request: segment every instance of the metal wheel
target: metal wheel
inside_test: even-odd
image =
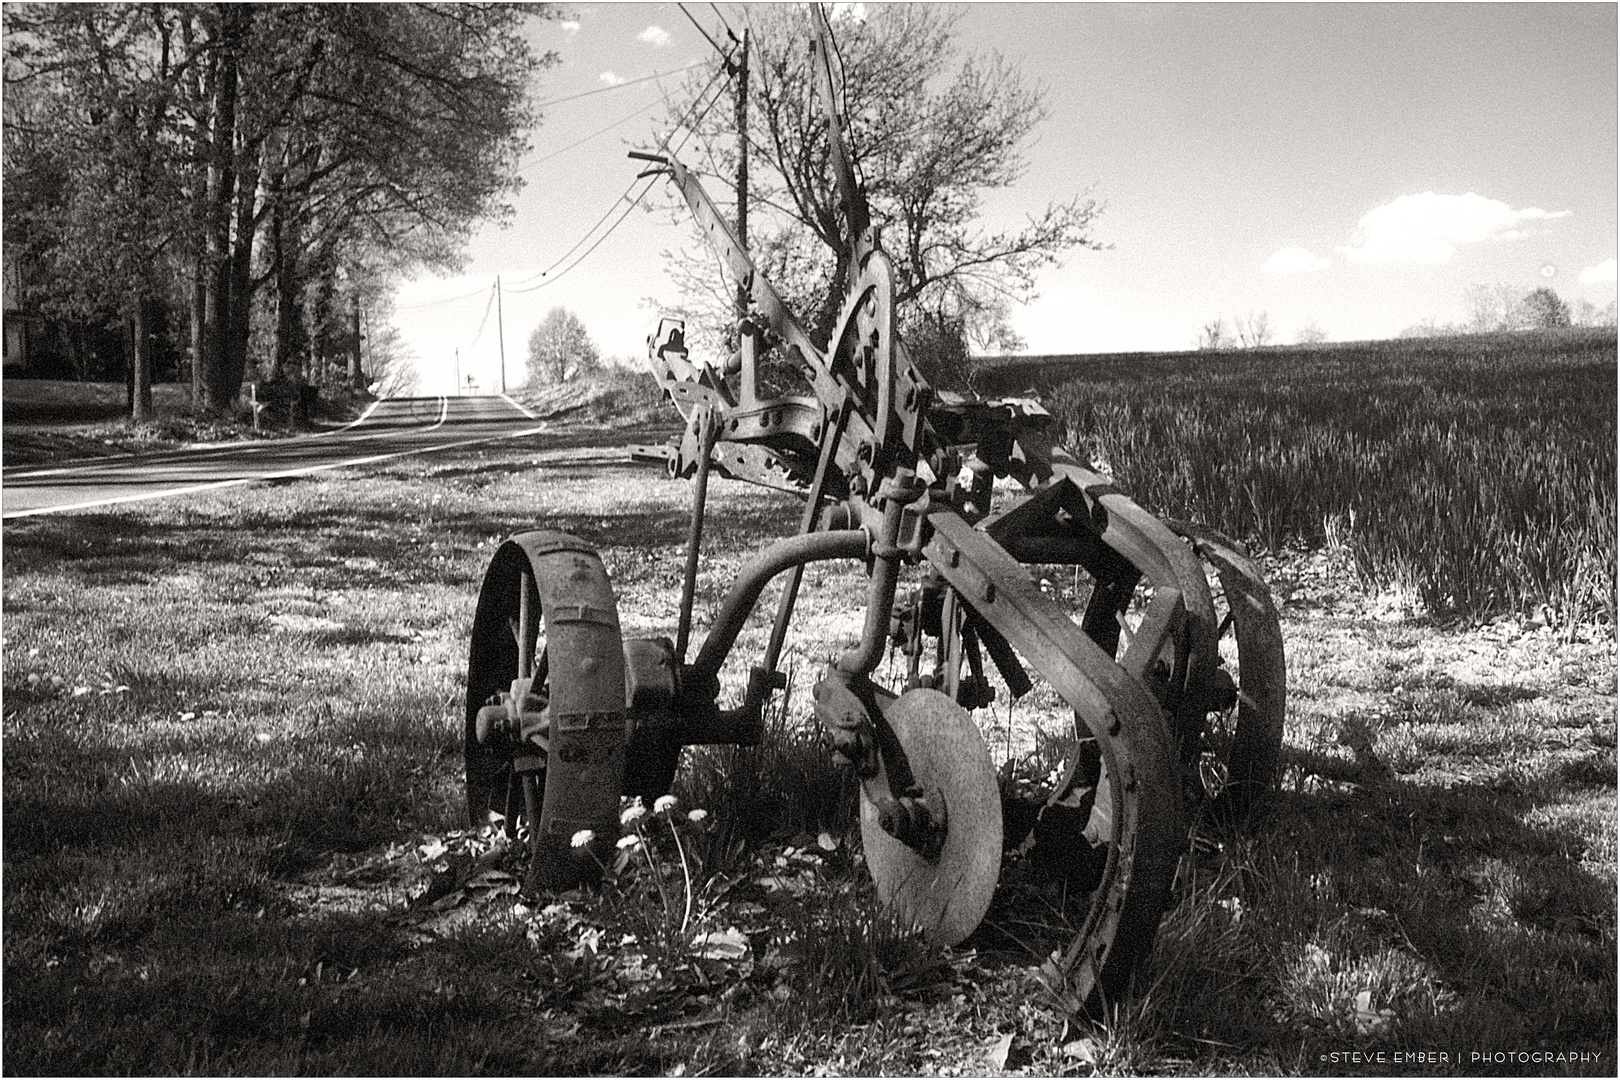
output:
[[[922,790],[937,792],[949,824],[942,848],[930,859],[899,841],[881,827],[879,810],[861,789],[860,820],[864,853],[881,905],[903,925],[919,926],[928,940],[953,947],[969,936],[979,925],[991,903],[1000,869],[1003,827],[995,770],[980,732],[965,709],[937,690],[912,689],[883,706],[885,719],[907,761],[908,771]]]
[[[542,709],[549,698],[549,656],[540,633],[539,597],[532,573],[526,566],[518,569],[516,582],[511,580],[514,568],[502,565],[503,548],[487,572],[474,623],[468,673],[464,742],[468,820],[475,829],[490,824],[492,814],[503,816],[508,835],[515,835],[525,816],[520,779],[510,738],[479,738],[478,717],[484,707],[507,704],[514,679],[532,678],[531,692]],[[537,797],[544,784],[544,752],[536,746],[531,754],[537,767],[531,783]]]
[[[1169,528],[1188,540],[1207,568],[1213,569],[1219,585],[1214,591],[1221,663],[1211,692],[1206,722],[1201,730],[1181,732],[1180,755],[1196,800],[1209,800],[1216,809],[1242,815],[1261,805],[1275,789],[1286,708],[1286,668],[1278,612],[1257,565],[1232,542],[1214,529],[1188,522],[1168,521]]]
[[[1067,767],[1047,791],[1032,828],[1031,864],[1043,878],[1059,881],[1082,915],[1069,921],[1077,930],[1064,947],[1053,953],[1045,970],[1078,1005],[1092,1009],[1123,1000],[1137,971],[1151,952],[1185,834],[1176,787],[1175,757],[1169,726],[1161,710],[1143,688],[1114,663],[1072,622],[1059,649],[1019,649],[1018,663],[1044,679],[1072,710],[1072,728],[1062,755]],[[953,698],[966,691],[964,704],[982,704],[983,664],[976,656],[969,602],[953,589],[946,594],[941,621],[942,690]],[[1083,670],[1062,658],[1092,654]]]
[[[625,763],[625,682],[623,649],[615,603],[601,560],[586,543],[560,532],[530,532],[511,538],[498,549],[486,573],[475,614],[469,660],[464,739],[468,820],[476,829],[489,823],[491,812],[504,815],[509,835],[525,824],[532,854],[531,881],[545,888],[566,888],[595,876],[611,856],[618,833],[618,805]],[[577,849],[571,842],[584,829],[595,836]]]

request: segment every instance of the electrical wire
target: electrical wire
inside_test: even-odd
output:
[[[667,75],[680,74],[704,66],[704,61],[698,61],[684,67],[661,73],[656,71],[651,75],[624,82],[538,103],[534,108],[539,109],[554,105],[620,89],[661,78]]]
[[[572,247],[545,269],[536,274],[520,280],[520,286],[530,282],[534,284],[516,288],[506,286],[503,291],[510,293],[523,293],[533,291],[558,279],[578,265],[598,247],[618,226],[641,201],[652,188],[654,178],[647,177],[648,182],[616,221],[577,259],[554,277],[536,282],[536,278],[543,279],[571,256],[576,251],[589,240],[625,199],[629,197],[637,182],[644,178],[638,177],[631,181],[624,192],[613,202],[602,216]],[[399,305],[397,310],[416,310],[469,299],[485,292],[481,289],[476,291],[452,297],[415,304]],[[687,117],[691,114],[708,94],[725,70],[715,72],[694,99],[687,111]],[[473,341],[467,348],[468,353],[476,345],[487,323],[487,318],[495,296],[495,289],[492,285],[479,327],[474,336]],[[583,142],[602,134],[638,115],[655,102],[650,102],[625,118],[579,142]],[[577,142],[546,156],[518,167],[525,168],[556,156],[578,145]],[[718,94],[697,119],[699,125],[721,98]],[[681,142],[682,146],[690,136],[693,129],[689,126]],[[677,130],[685,125],[686,117],[682,117],[675,126]],[[668,149],[668,137],[660,138],[660,145]],[[700,66],[702,64],[696,64],[669,74],[673,74]],[[659,100],[668,101],[668,95],[666,94]],[[616,89],[616,86],[604,89]]]
[[[589,257],[600,244],[604,242],[640,203],[653,185],[653,178],[649,177],[647,184],[612,225],[573,262],[553,276],[523,288],[507,288],[505,292],[517,294],[531,292],[555,283]]]
[[[510,288],[505,291],[512,293],[523,293],[535,291],[558,281],[588,258],[618,227],[641,202],[653,187],[656,177],[646,177],[647,183],[625,209],[618,219],[575,260],[556,274],[546,279],[523,288]],[[715,103],[711,102],[710,109]]]
[[[727,34],[733,42],[741,43],[720,8],[711,0],[709,5],[720,19],[726,30]]]
[[[652,99],[620,119],[566,146],[547,154],[520,164],[517,168],[521,171],[553,159],[618,127],[641,114],[664,99]]]
[[[396,305],[396,310],[417,310],[460,301],[473,298],[484,293],[482,288],[478,290],[457,296],[410,304],[404,304]]]
[[[504,291],[511,293],[524,293],[534,291],[561,278],[585,260],[628,216],[652,188],[655,177],[646,177],[647,183],[615,222],[575,260],[555,275],[550,274],[592,237],[623,200],[629,197],[631,191],[642,177],[637,177],[599,220],[565,253],[537,275],[522,279],[523,287],[507,287]],[[687,113],[676,125],[676,129],[686,127],[686,133],[680,142],[682,147],[695,128],[700,125],[723,95],[716,95],[693,124],[687,125],[686,120],[707,95],[723,72],[717,72],[694,100]],[[667,150],[669,141],[667,136],[659,144]],[[679,145],[671,153],[678,152]],[[545,279],[536,282],[535,277]]]
[[[496,286],[492,283],[489,292],[489,296],[478,328],[471,342],[466,348],[466,352],[470,355],[473,349],[477,344],[486,325],[489,313],[493,305],[496,293]]]
[[[683,2],[676,5],[700,33],[719,54],[726,59],[729,67],[730,60],[726,53],[697,21],[686,8]]]

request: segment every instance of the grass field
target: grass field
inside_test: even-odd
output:
[[[855,571],[813,567],[788,651],[796,689],[764,750],[692,752],[678,789],[682,804],[632,824],[640,843],[600,891],[537,899],[516,895],[520,865],[459,828],[461,681],[477,583],[497,539],[535,524],[573,532],[601,546],[628,636],[673,632],[687,487],[626,463],[616,444],[655,435],[572,436],[105,514],[27,519],[4,529],[4,1068],[13,1073],[1043,1074],[1140,1073],[1613,1073],[1615,1046],[1615,675],[1613,627],[1560,633],[1516,619],[1469,627],[1377,608],[1343,547],[1268,558],[1291,658],[1284,792],[1270,818],[1236,834],[1202,824],[1187,849],[1147,992],[1100,1028],[1073,1023],[1033,975],[1054,935],[1053,902],[1010,861],[987,928],[953,952],[931,951],[893,932],[871,908],[850,798],[815,747],[804,693],[824,663],[857,636],[862,581]],[[697,611],[701,632],[736,567],[797,513],[787,498],[724,481],[715,484]],[[997,705],[982,720],[997,759],[1027,755],[1057,718],[1032,705]],[[1347,1066],[1349,1052],[1448,1054],[1422,1068]],[[727,676],[729,700],[764,643],[763,616],[750,625]],[[481,857],[471,883],[446,893],[451,871]],[[1479,1062],[1468,1055],[1546,1053],[1546,1061]]]
[[[1549,609],[1556,620],[1614,622],[1616,593],[1616,337],[1613,328],[1214,352],[1011,359],[987,366],[977,380],[991,394],[1040,389],[1078,456],[1106,463],[1118,483],[1154,512],[1197,519],[1275,550],[1288,542],[1346,545],[1366,587],[1408,595],[1431,614],[1481,619]]]
[[[1613,612],[1613,336],[1528,354],[1519,338],[1474,352],[1286,351],[1241,356],[1111,359],[1058,369],[1054,408],[1078,449],[1154,509],[1204,517],[1272,548],[1262,560],[1284,616],[1290,699],[1282,793],[1268,817],[1236,832],[1199,822],[1186,850],[1146,988],[1100,1026],[1072,1021],[1034,973],[1063,928],[1058,901],[1011,855],[986,927],[955,951],[930,950],[885,924],[866,886],[850,787],[815,744],[806,694],[821,668],[858,635],[863,580],[854,568],[812,567],[786,655],[794,683],[764,748],[690,750],[672,808],[645,808],[602,888],[550,898],[519,895],[520,863],[489,836],[461,829],[459,746],[467,638],[482,569],[500,538],[530,526],[569,530],[601,547],[628,637],[673,634],[688,492],[618,450],[660,432],[561,430],[530,446],[483,450],[105,514],[26,519],[3,531],[4,1067],[8,1073],[1117,1074],[1614,1075],[1616,1044],[1616,678]],[[700,634],[741,562],[797,518],[792,499],[718,480],[699,582]],[[1062,721],[1042,689],[1011,708],[1004,693],[979,719],[994,756],[1025,773]],[[722,700],[733,700],[767,633],[763,614],[743,634]],[[1518,574],[1470,558],[1514,537]],[[644,396],[628,383],[591,407],[625,414]],[[1048,572],[1052,594],[1079,603],[1063,574]],[[1443,585],[1458,573],[1522,585]],[[1485,530],[1445,529],[1466,506]],[[1009,390],[1041,373],[1003,371]],[[1588,545],[1572,574],[1565,543]]]

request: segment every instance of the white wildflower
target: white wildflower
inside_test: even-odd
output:
[[[591,843],[595,838],[595,834],[593,830],[589,829],[582,829],[572,835],[570,843],[573,848],[581,848]]]
[[[675,796],[666,794],[658,798],[654,804],[654,813],[665,813],[677,807],[678,801]]]
[[[618,841],[616,845],[618,849],[623,850],[631,849],[637,846],[641,843],[641,839],[639,835],[632,833],[621,837]]]
[[[688,820],[694,823],[702,822],[708,815],[707,811],[701,808],[697,808],[690,811],[687,815]]]
[[[620,816],[621,825],[629,825],[643,817],[647,811],[638,798],[623,809]]]

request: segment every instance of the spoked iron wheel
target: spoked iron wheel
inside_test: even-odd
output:
[[[1214,571],[1219,586],[1213,589],[1222,672],[1202,730],[1182,732],[1181,759],[1196,778],[1195,796],[1210,801],[1214,810],[1240,815],[1259,807],[1275,789],[1286,710],[1286,675],[1284,649],[1277,610],[1257,565],[1219,532],[1202,525],[1169,520],[1166,524],[1189,542],[1206,567]]]
[[[480,828],[490,823],[492,813],[502,817],[508,837],[515,837],[524,822],[532,823],[528,830],[537,841],[540,800],[544,782],[545,748],[532,742],[521,754],[513,742],[521,734],[504,729],[491,734],[487,722],[481,732],[477,718],[486,707],[509,707],[513,680],[530,679],[530,700],[523,704],[528,711],[542,712],[549,702],[549,656],[542,633],[539,593],[525,556],[522,565],[503,547],[487,573],[475,619],[469,668],[464,748],[466,759],[466,792],[470,825]]]
[[[1175,754],[1168,724],[1154,700],[1072,623],[1056,628],[1064,640],[1017,656],[1019,664],[1040,677],[1063,699],[1066,730],[1061,753],[1064,766],[1055,782],[1043,785],[1028,858],[1040,877],[1060,885],[1072,934],[1052,956],[1048,973],[1062,978],[1075,1003],[1094,1008],[1123,1000],[1140,965],[1151,952],[1185,834],[1176,787]],[[943,690],[948,697],[982,682],[983,663],[975,658],[973,619],[967,602],[953,590],[947,592],[942,614]],[[1024,829],[1009,821],[1014,833]]]
[[[498,549],[485,575],[475,615],[469,661],[464,740],[468,821],[477,829],[489,823],[491,811],[504,816],[509,836],[523,823],[532,855],[531,882],[546,888],[565,888],[589,878],[613,854],[625,760],[625,682],[623,649],[614,598],[599,556],[585,543],[560,532],[529,532],[510,539]],[[595,838],[575,849],[570,841],[585,829]]]

